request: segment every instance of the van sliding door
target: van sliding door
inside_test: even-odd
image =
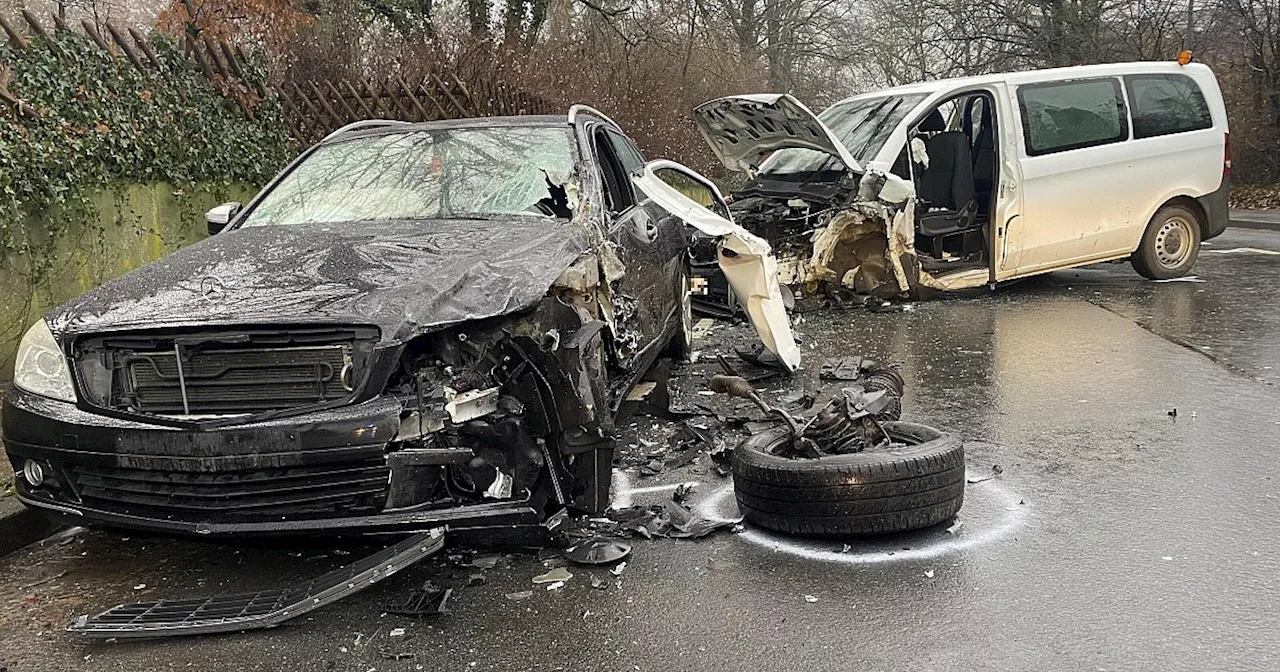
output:
[[[1129,152],[1130,124],[1120,80],[1116,76],[1026,84],[1016,88],[1022,146],[1020,153],[1022,214],[1015,221],[1004,244],[1008,262],[1016,259],[1016,268],[1002,267],[999,276],[1013,277],[1127,253],[1128,235],[1137,178]]]

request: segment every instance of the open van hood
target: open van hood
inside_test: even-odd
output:
[[[702,103],[695,110],[695,119],[699,129],[719,159],[730,170],[753,173],[770,153],[782,148],[804,148],[827,153],[837,158],[852,172],[862,172],[862,168],[831,130],[804,105],[788,94],[752,94],[726,97]]]

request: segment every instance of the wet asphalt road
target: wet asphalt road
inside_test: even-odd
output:
[[[1280,666],[1280,451],[1280,304],[1270,294],[1280,282],[1280,253],[1280,232],[1232,231],[1205,247],[1193,282],[1149,283],[1121,264],[1060,273],[976,296],[917,304],[910,312],[880,315],[854,310],[807,314],[798,331],[817,338],[809,360],[854,353],[902,363],[908,386],[903,415],[965,436],[971,477],[981,478],[999,464],[1003,474],[969,486],[959,528],[851,544],[785,539],[753,530],[692,541],[640,541],[620,578],[573,566],[574,579],[557,592],[529,583],[544,567],[528,554],[484,573],[486,584],[458,589],[451,615],[422,621],[384,614],[383,605],[425,580],[462,581],[475,570],[432,559],[365,592],[272,631],[181,640],[108,643],[79,641],[61,631],[71,616],[124,601],[265,588],[351,560],[325,547],[219,545],[94,531],[0,558],[0,666],[13,670],[661,670],[1272,670]],[[708,471],[705,458],[690,467],[644,480],[632,473],[618,479],[620,503],[654,501],[676,482],[700,481],[693,499],[707,515],[733,515],[731,485]],[[589,587],[592,573],[612,581],[606,591]],[[534,596],[515,603],[504,595],[531,589]]]

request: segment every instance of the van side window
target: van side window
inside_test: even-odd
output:
[[[1132,110],[1135,138],[1143,138],[1211,128],[1213,123],[1207,104],[1197,84],[1190,77],[1183,75],[1150,74],[1124,76],[1129,103]]]
[[[1114,78],[1094,79],[1025,85],[1018,88],[1018,96],[1028,154],[1034,156],[1118,142],[1128,138],[1128,123],[1119,80]]]

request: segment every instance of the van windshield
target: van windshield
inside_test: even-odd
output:
[[[927,95],[927,93],[859,99],[831,106],[816,117],[831,130],[860,164],[864,164],[878,153],[892,132],[906,116]],[[803,148],[788,148],[777,151],[761,166],[760,173],[778,176],[785,174],[826,172],[843,170],[840,160],[827,153]]]
[[[556,208],[551,186],[565,183],[574,166],[568,127],[480,127],[420,130],[355,138],[320,146],[277,184],[247,216],[243,226],[255,226],[386,220],[423,220],[447,218],[485,218],[512,214],[564,216],[563,208]]]

